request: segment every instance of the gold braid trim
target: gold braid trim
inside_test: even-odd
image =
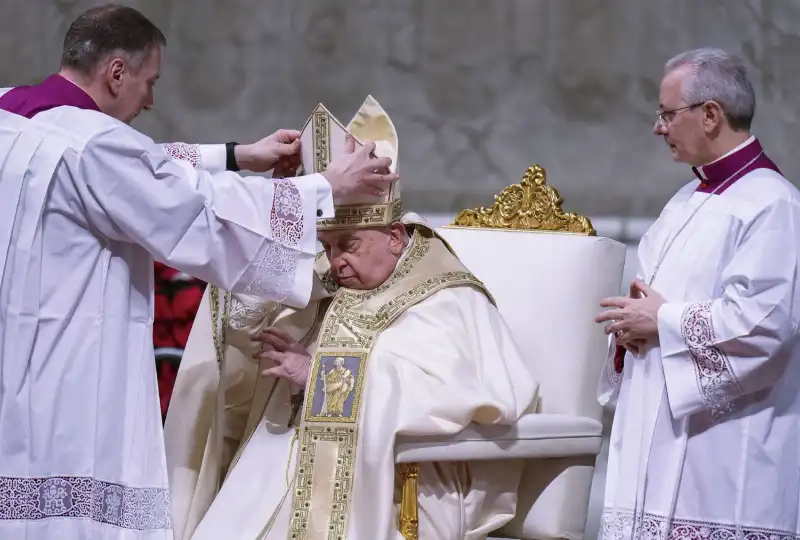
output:
[[[220,321],[220,289],[215,286],[209,286],[209,294],[212,323],[212,334],[218,368],[221,370],[225,359],[225,349],[226,335],[228,327],[231,295],[231,292],[226,292],[224,297],[222,317]]]

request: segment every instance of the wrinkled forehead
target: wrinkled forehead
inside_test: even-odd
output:
[[[389,233],[383,228],[354,228],[352,229],[342,229],[327,231],[318,231],[317,237],[320,242],[327,245],[339,245],[352,240],[362,240],[384,236]]]

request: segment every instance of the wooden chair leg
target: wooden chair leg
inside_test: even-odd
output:
[[[418,518],[418,486],[419,464],[415,463],[404,463],[399,465],[402,478],[402,493],[399,524],[399,530],[406,540],[418,540],[418,527],[419,523]]]

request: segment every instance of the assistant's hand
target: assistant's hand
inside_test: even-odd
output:
[[[399,174],[389,172],[392,160],[386,157],[377,157],[373,154],[376,147],[375,142],[366,142],[361,149],[355,150],[355,140],[349,133],[346,137],[344,154],[333,160],[323,174],[331,185],[334,204],[349,203],[372,201],[385,194],[393,182],[399,180]]]
[[[293,172],[300,165],[300,132],[295,130],[279,130],[255,143],[237,145],[234,149],[236,160],[240,169],[256,172],[266,172],[278,167],[277,174],[284,176],[293,176]]]
[[[617,345],[629,348],[638,348],[643,342],[652,341],[658,342],[658,312],[660,308],[666,301],[660,294],[639,280],[635,280],[631,286],[631,297],[617,297],[607,298],[601,301],[600,307],[613,308],[602,313],[595,318],[595,323],[611,322],[605,329],[606,334],[615,333]]]

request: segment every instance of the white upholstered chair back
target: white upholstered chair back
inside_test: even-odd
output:
[[[602,327],[593,320],[600,310],[599,303],[602,298],[618,295],[625,256],[624,246],[616,241],[594,236],[549,232],[442,227],[437,231],[444,237],[466,266],[485,284],[494,297],[501,313],[512,331],[518,346],[530,364],[531,370],[541,385],[538,413],[580,415],[599,420],[602,412],[596,396],[597,382],[607,348],[607,338]]]
[[[619,294],[625,257],[625,245],[612,240],[595,236],[588,218],[563,213],[558,192],[546,184],[543,170],[534,165],[527,171],[522,183],[503,190],[492,208],[461,212],[453,225],[437,229],[463,262],[489,289],[540,385],[540,401],[536,413],[548,415],[563,415],[565,430],[577,416],[600,423],[601,409],[596,398],[597,381],[607,352],[607,339],[601,325],[594,323],[601,298]],[[565,448],[564,456],[527,461],[520,489],[517,517],[500,532],[499,536],[527,539],[566,538],[582,540],[585,525],[591,482],[596,455],[576,456]]]

